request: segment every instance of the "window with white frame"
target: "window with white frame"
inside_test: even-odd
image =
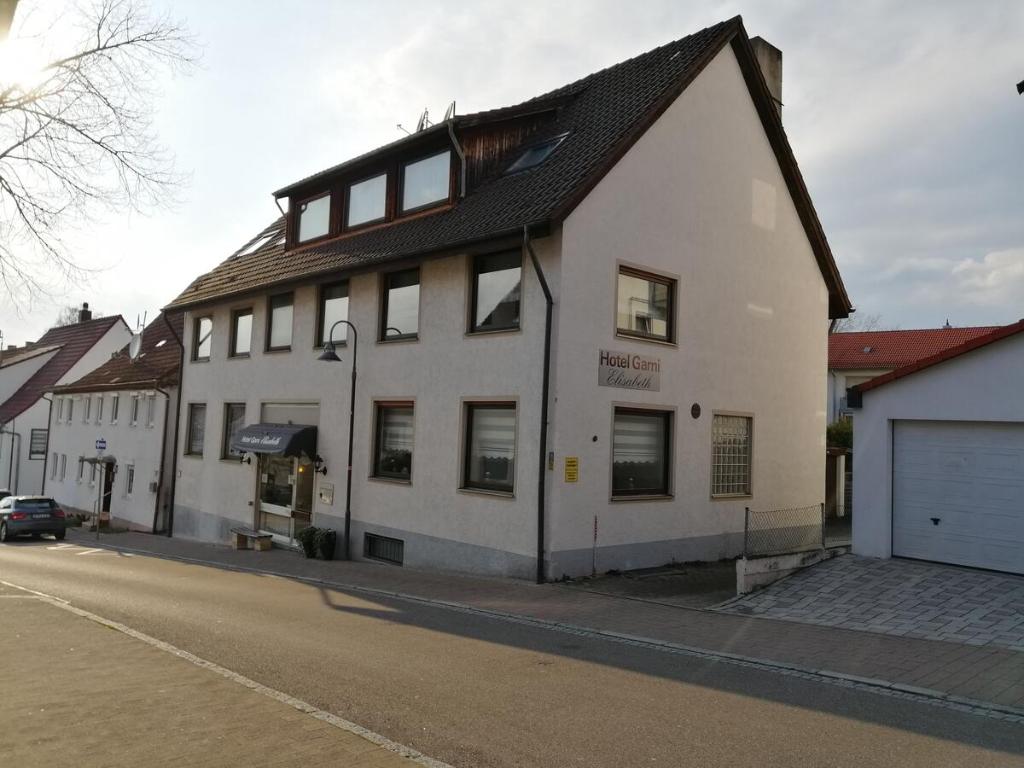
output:
[[[116,425],[118,421],[119,407],[119,394],[115,393],[111,399],[111,403],[110,424]]]
[[[60,476],[60,480],[64,481],[66,477],[67,458],[67,454],[62,454],[61,457]]]
[[[149,394],[147,397],[147,413],[146,426],[152,428],[155,423],[155,408],[156,398],[155,394]]]
[[[752,435],[752,417],[721,414],[714,414],[712,422],[712,465],[711,492],[714,497],[746,496],[751,494]]]
[[[65,398],[57,398],[57,408],[56,421],[60,423],[63,419],[64,408],[64,404]]]
[[[126,468],[126,495],[131,496],[134,489],[135,469],[134,465],[129,464]]]
[[[79,457],[78,462],[78,469],[77,482],[83,482],[85,475],[85,462],[84,457]]]
[[[98,463],[90,463],[91,470],[90,475],[90,485],[95,486],[97,478],[98,470]]]
[[[52,464],[51,468],[50,479],[56,479],[57,474],[58,470],[58,466],[59,456],[55,451],[52,455]]]
[[[97,396],[96,412],[96,416],[95,423],[98,425],[102,423],[103,414],[104,410],[104,406],[105,396],[101,394]]]
[[[137,425],[139,417],[140,403],[140,396],[137,394],[131,394],[130,417],[130,422],[131,426]]]
[[[74,398],[68,398],[68,405],[66,417],[67,423],[70,424],[73,419],[74,406],[75,402]]]

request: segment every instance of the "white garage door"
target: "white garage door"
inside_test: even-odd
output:
[[[893,555],[1024,574],[1024,423],[931,422],[898,421],[894,426],[893,467]]]

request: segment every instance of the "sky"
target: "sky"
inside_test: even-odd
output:
[[[761,35],[783,51],[783,122],[852,300],[860,314],[880,315],[882,326],[906,328],[1010,323],[1024,316],[1024,99],[1013,86],[1024,77],[1024,2],[898,2],[756,2],[656,0],[493,0],[416,2],[412,0],[294,0],[286,4],[264,0],[151,0],[151,7],[184,23],[200,43],[200,64],[188,75],[168,75],[157,82],[155,129],[188,180],[173,203],[145,213],[104,212],[88,225],[65,235],[77,260],[92,272],[83,282],[57,287],[57,297],[18,307],[0,301],[0,328],[6,343],[33,341],[53,322],[60,304],[89,303],[104,314],[121,313],[133,327],[144,313],[151,319],[196,277],[222,261],[278,216],[271,193],[286,184],[402,136],[395,124],[412,127],[425,107],[438,119],[453,99],[461,113],[516,103],[740,13],[750,36]],[[58,0],[21,0],[24,7]]]

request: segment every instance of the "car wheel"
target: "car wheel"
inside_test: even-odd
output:
[[[8,532],[7,525],[5,521],[4,523],[0,523],[0,542],[7,543],[10,539]]]
[[[61,530],[53,533],[55,540],[60,541],[64,540],[66,536],[66,530]]]

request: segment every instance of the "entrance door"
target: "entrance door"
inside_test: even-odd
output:
[[[100,470],[103,475],[103,489],[101,509],[105,516],[109,517],[111,503],[112,489],[114,478],[114,465],[109,463],[104,463],[100,465]]]
[[[256,526],[259,530],[271,534],[278,543],[294,546],[297,533],[310,525],[312,502],[312,466],[293,457],[261,455],[259,459],[259,469],[260,475],[258,508]]]

